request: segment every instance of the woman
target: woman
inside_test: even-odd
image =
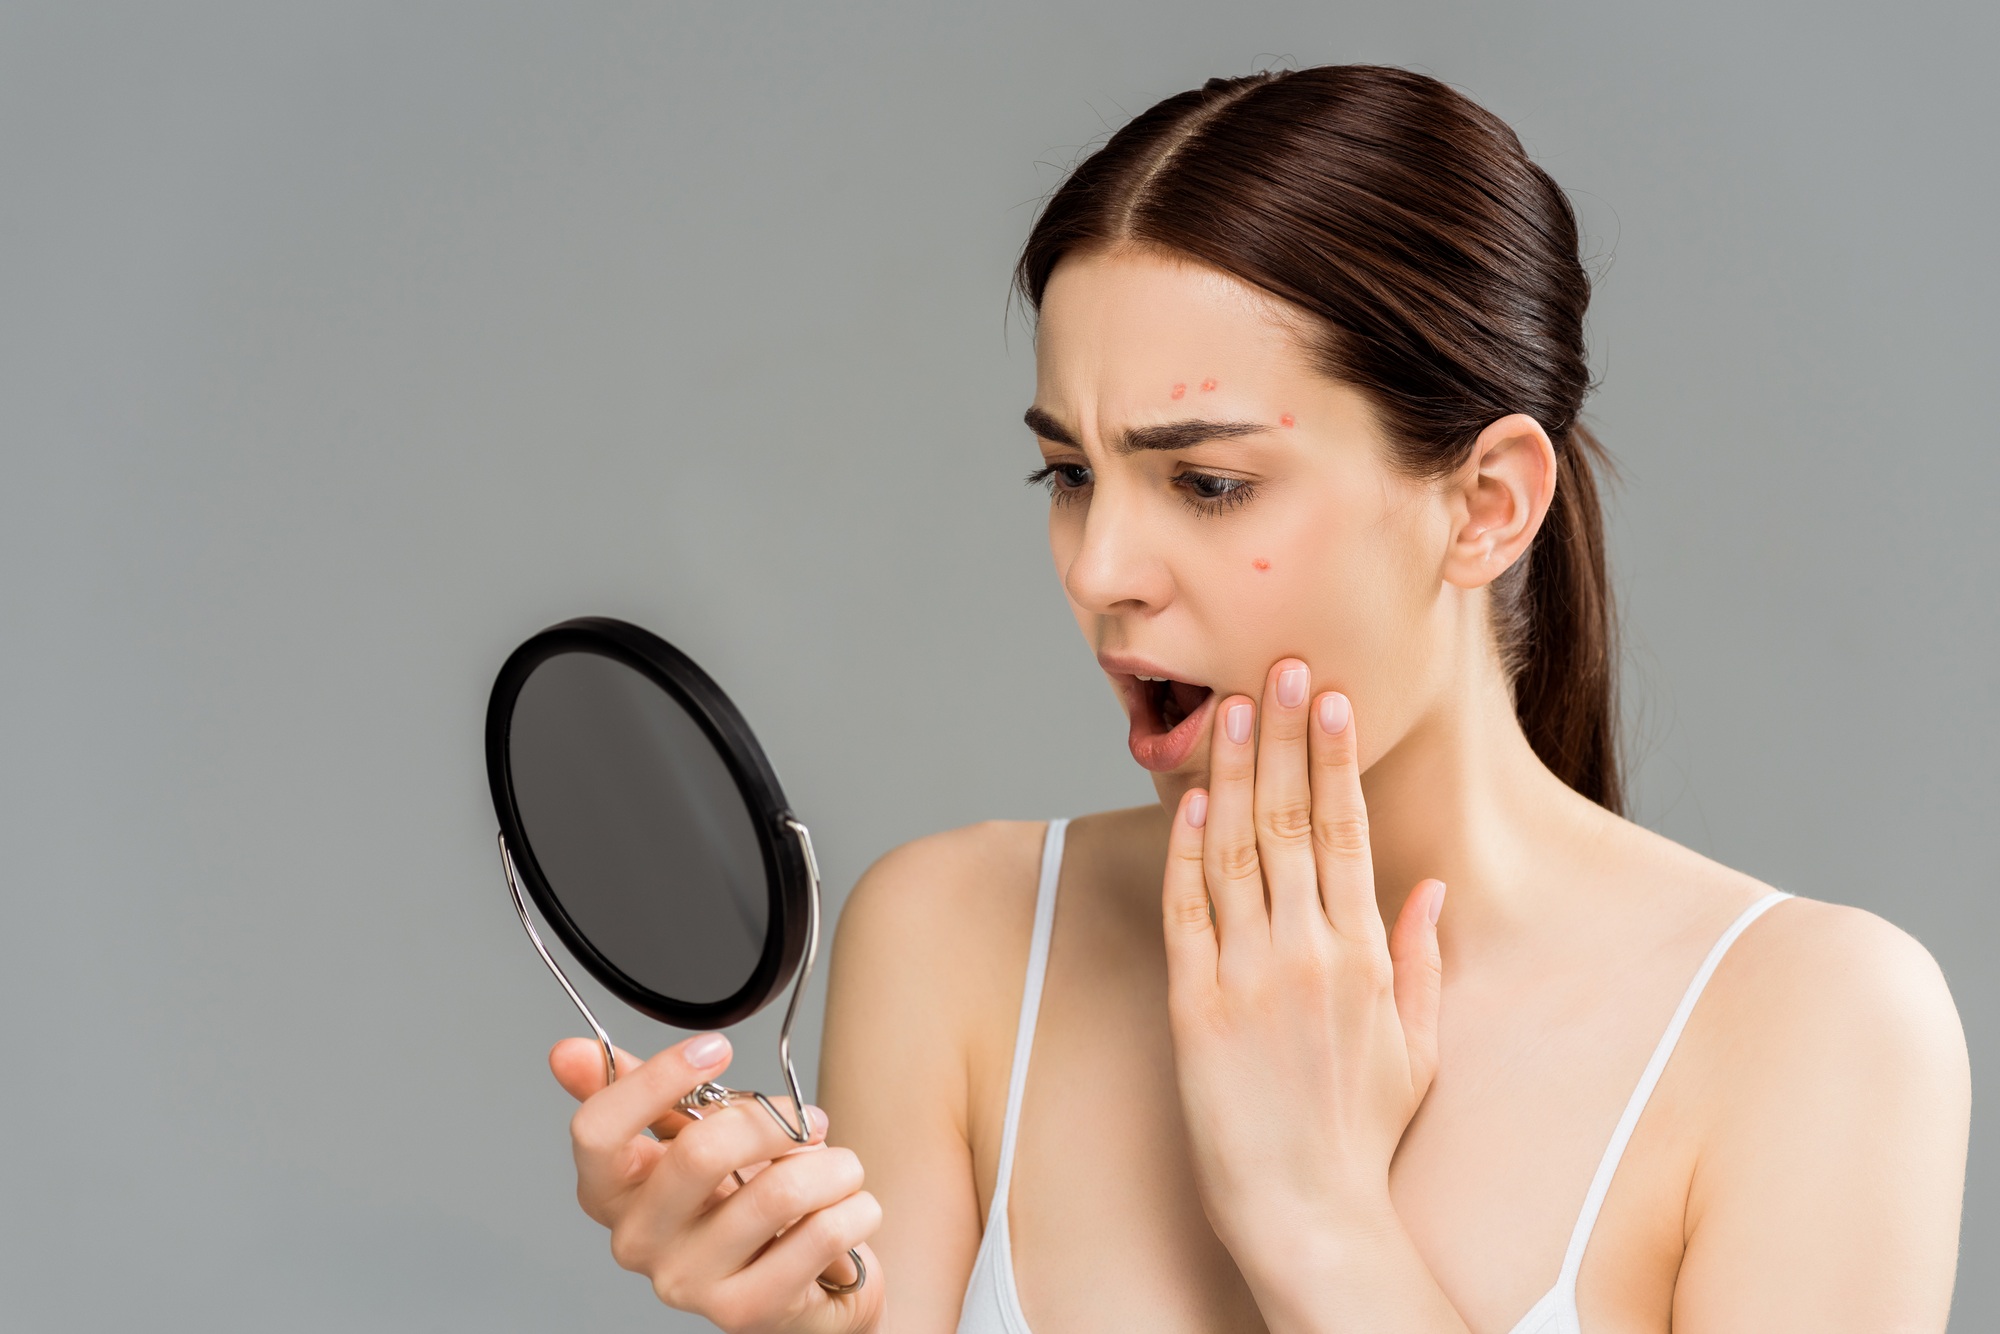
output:
[[[1582,333],[1588,291],[1568,202],[1497,119],[1433,79],[1387,68],[1332,67],[1214,82],[1151,108],[1080,166],[1037,221],[1018,274],[1038,318],[1035,433],[1057,571],[1080,627],[1130,714],[1132,757],[1153,773],[1159,805],[1043,824],[991,823],[915,842],[875,865],[847,904],[835,953],[820,1089],[837,1149],[795,1152],[754,1105],[688,1125],[666,1109],[729,1059],[719,1035],[693,1037],[601,1093],[594,1047],[566,1042],[551,1064],[584,1105],[573,1122],[582,1203],[665,1300],[733,1330],[1009,1331],[1187,1330],[1522,1331],[1942,1330],[1950,1303],[1970,1099],[1966,1052],[1951,997],[1924,949],[1869,913],[1780,894],[1620,819],[1611,632]],[[870,1239],[868,1280],[850,1293],[844,1250]],[[1826,725],[1867,729],[1865,699]]]

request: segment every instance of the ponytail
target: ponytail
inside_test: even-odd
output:
[[[1615,813],[1623,813],[1623,787],[1619,759],[1614,613],[1608,579],[1601,506],[1594,471],[1610,464],[1603,447],[1585,427],[1573,425],[1558,455],[1558,479],[1551,507],[1530,550],[1519,564],[1526,566],[1513,633],[1520,637],[1511,650],[1515,712],[1536,756],[1572,788]]]

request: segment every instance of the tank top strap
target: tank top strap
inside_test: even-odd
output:
[[[1730,947],[1757,918],[1791,894],[1775,890],[1744,909],[1712,947],[1685,992],[1626,1105],[1593,1178],[1567,1250],[1556,1288],[1566,1294],[1573,1294],[1592,1231],[1626,1147],[1701,994]]]
[[[1030,944],[1009,1079],[999,1158],[989,1218],[1005,1218],[1018,1128],[1034,1035],[1047,968],[1067,819],[1050,819],[1045,833]]]

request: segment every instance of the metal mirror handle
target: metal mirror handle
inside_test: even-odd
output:
[[[697,1086],[677,1102],[675,1109],[693,1120],[701,1120],[705,1111],[746,1098],[754,1099],[780,1126],[794,1143],[805,1144],[811,1139],[811,1129],[803,1113],[806,1105],[791,1056],[791,1036],[804,989],[815,964],[820,931],[820,876],[808,829],[789,814],[784,822],[801,844],[809,873],[808,926],[804,952],[781,1027],[779,1045],[781,1067],[797,1118],[796,1125],[772,1099],[762,1092],[732,1089],[711,1081]],[[609,1035],[544,944],[533,923],[504,831],[497,840],[513,905],[533,947],[591,1029],[601,1050],[607,1086],[617,1078],[614,1050]],[[855,1270],[855,1279],[842,1285],[819,1275],[817,1283],[831,1295],[844,1295],[859,1290],[867,1281],[867,1270],[856,1249],[846,1252]]]

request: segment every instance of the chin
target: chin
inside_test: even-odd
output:
[[[1208,787],[1208,774],[1205,764],[1198,767],[1190,766],[1186,769],[1169,773],[1156,773],[1151,775],[1160,806],[1170,815],[1177,809],[1182,798],[1190,789]]]

